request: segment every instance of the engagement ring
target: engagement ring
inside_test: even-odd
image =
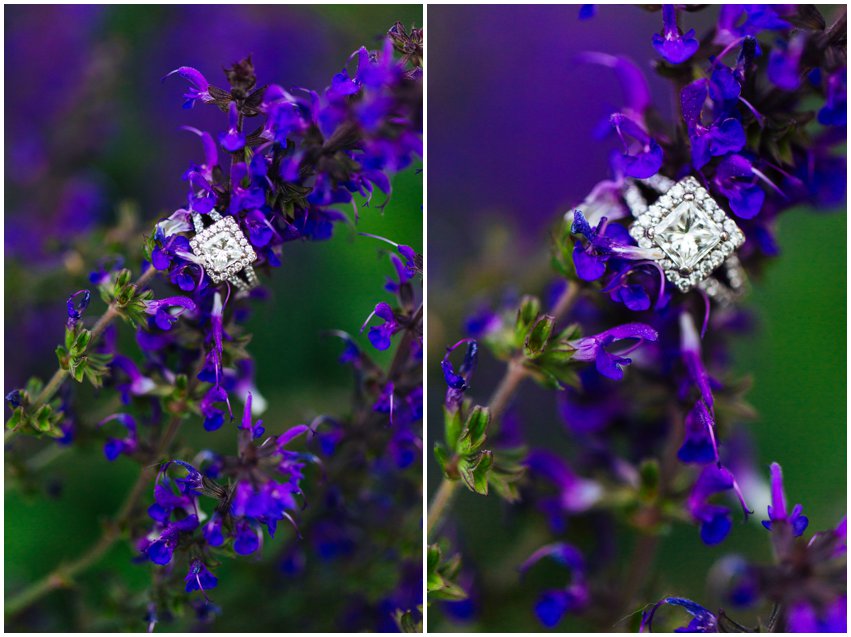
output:
[[[205,216],[214,222],[204,228],[204,218],[199,214],[193,214],[192,218],[195,228],[196,234],[190,241],[191,250],[203,263],[203,267],[215,284],[226,280],[244,293],[260,284],[251,265],[257,258],[254,250],[240,229],[235,219],[231,216],[223,217],[215,210]]]
[[[641,248],[659,247],[664,255],[657,261],[663,269],[668,280],[684,293],[696,287],[704,291],[710,297],[723,304],[730,303],[744,291],[745,275],[738,258],[733,254],[745,241],[744,234],[697,180],[690,176],[676,183],[664,176],[657,175],[648,179],[628,182],[624,192],[624,200],[636,219],[628,231]],[[641,186],[661,194],[654,202],[648,205]]]

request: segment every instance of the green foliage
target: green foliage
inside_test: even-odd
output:
[[[64,345],[57,346],[56,353],[60,367],[64,370],[78,383],[88,380],[94,387],[98,388],[102,386],[104,377],[109,373],[108,365],[112,358],[112,354],[105,354],[88,352],[88,347],[91,341],[92,331],[82,329],[66,328]]]
[[[154,298],[151,290],[138,291],[137,285],[133,282],[131,270],[123,269],[112,275],[106,282],[99,286],[101,297],[107,304],[111,304],[120,315],[134,327],[144,322],[146,314],[146,302]]]
[[[551,266],[555,272],[569,280],[573,281],[578,280],[572,255],[574,243],[573,236],[571,230],[571,225],[563,217],[558,227],[554,230],[552,238],[551,259]]]
[[[416,619],[412,611],[408,610],[404,611],[400,609],[397,609],[394,616],[394,619],[398,627],[400,632],[407,633],[423,633],[422,608],[420,605],[418,609],[420,612],[420,619]]]
[[[59,408],[61,402],[57,399],[42,405],[35,405],[36,399],[44,388],[43,382],[37,378],[31,378],[24,389],[20,390],[20,405],[12,410],[12,414],[6,422],[6,429],[38,436],[45,435],[51,437],[58,438],[64,435],[58,425],[62,420],[63,416]]]
[[[466,599],[468,595],[456,582],[461,565],[460,556],[456,555],[447,560],[443,560],[441,548],[438,544],[428,545],[427,554],[427,589],[428,603],[441,600],[456,601]]]

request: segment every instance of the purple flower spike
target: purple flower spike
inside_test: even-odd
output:
[[[771,497],[772,503],[767,510],[769,520],[762,521],[763,526],[770,531],[776,531],[783,526],[788,525],[795,537],[801,536],[808,526],[808,518],[802,514],[802,505],[796,504],[791,511],[787,511],[787,507],[781,466],[776,462],[771,464],[770,469]]]
[[[90,301],[91,295],[90,290],[80,290],[69,297],[66,302],[67,316],[66,325],[69,329],[73,329],[80,320]]]
[[[216,587],[218,583],[218,579],[209,571],[204,563],[196,559],[190,565],[189,570],[185,578],[186,586],[185,588],[186,592],[192,592],[196,590],[205,591]]]
[[[598,334],[570,341],[570,345],[575,348],[574,360],[587,362],[594,361],[600,374],[613,380],[619,380],[623,378],[623,368],[631,363],[631,359],[622,356],[631,352],[646,342],[655,342],[658,337],[657,331],[645,324],[637,323],[630,323],[618,326]],[[637,342],[618,355],[608,352],[607,346],[625,339],[637,339]]]
[[[668,605],[673,605],[678,606],[686,610],[693,617],[687,626],[677,628],[674,632],[718,632],[717,619],[715,615],[705,608],[698,604],[688,599],[673,597],[667,597],[656,603],[649,611],[642,614],[640,632],[652,632],[652,621],[657,611],[661,606]]]
[[[239,113],[235,103],[232,101],[229,107],[228,124],[228,130],[220,135],[219,140],[223,148],[229,152],[236,152],[241,150],[245,147],[246,141],[245,135],[239,129]]]
[[[616,156],[615,169],[627,176],[640,179],[648,178],[659,172],[663,162],[663,151],[657,142],[637,123],[623,114],[617,113],[610,116],[610,123],[615,129],[624,146],[624,152]]]
[[[699,47],[699,42],[695,36],[695,30],[691,29],[683,35],[678,27],[677,11],[674,5],[663,5],[662,9],[663,21],[663,29],[662,34],[654,34],[652,40],[653,46],[664,59],[673,64],[680,64],[692,57]]]
[[[181,77],[189,82],[193,85],[184,95],[185,101],[183,107],[188,109],[193,107],[196,100],[200,100],[206,103],[215,101],[209,91],[210,84],[203,75],[196,69],[191,67],[183,66],[172,71],[162,78],[164,80],[173,75],[177,74]]]

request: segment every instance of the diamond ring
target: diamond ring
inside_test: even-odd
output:
[[[677,182],[660,175],[647,179],[627,182],[623,198],[635,218],[629,232],[642,248],[660,247],[663,255],[658,261],[668,280],[684,293],[696,287],[721,304],[729,304],[744,291],[745,273],[733,252],[744,243],[745,235],[693,176],[689,176]],[[648,206],[642,188],[659,193],[658,199]]]
[[[214,222],[205,228],[201,214],[193,214],[192,218],[196,233],[190,241],[192,252],[199,258],[205,271],[216,284],[226,280],[242,292],[246,292],[260,284],[251,264],[257,259],[256,253],[232,216],[224,217],[214,210],[206,216]],[[240,278],[241,273],[245,278]]]

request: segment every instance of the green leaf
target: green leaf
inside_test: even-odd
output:
[[[457,479],[457,476],[452,477],[449,473],[447,468],[449,464],[450,460],[449,454],[445,447],[438,442],[436,442],[434,446],[434,456],[440,466],[444,476],[449,479]]]
[[[479,494],[484,495],[488,495],[488,473],[493,463],[493,455],[491,451],[483,451],[473,456],[470,456],[460,459],[458,466],[459,473],[466,486],[472,491]]]
[[[444,407],[445,442],[450,449],[456,449],[460,437],[462,432],[462,423],[460,409],[450,410]]]
[[[529,332],[532,327],[537,320],[540,312],[540,301],[536,297],[527,295],[522,298],[518,310],[515,325],[515,344],[519,347],[524,343]]]
[[[481,406],[476,406],[469,415],[463,432],[456,445],[455,450],[459,455],[469,455],[476,452],[485,441],[488,425],[490,421],[490,413],[487,407]]]
[[[535,322],[525,341],[523,351],[526,358],[532,360],[536,358],[542,354],[547,346],[553,330],[555,322],[554,316],[544,315]]]
[[[658,461],[654,458],[643,460],[639,467],[639,497],[645,501],[655,501],[658,495],[660,479],[660,467]]]

